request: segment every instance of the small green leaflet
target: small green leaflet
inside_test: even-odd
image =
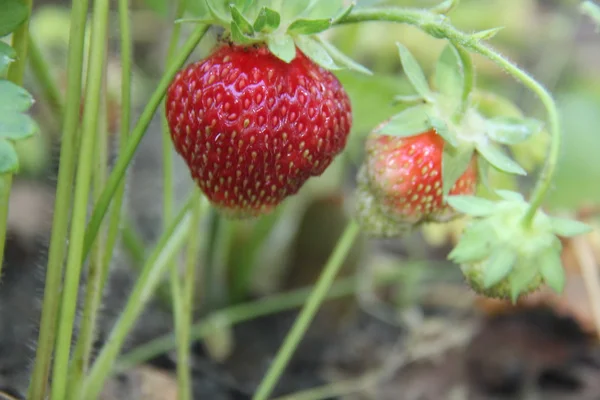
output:
[[[13,140],[19,140],[29,138],[38,131],[38,127],[34,120],[29,115],[9,110],[0,110],[0,138],[5,138]]]
[[[257,32],[271,32],[278,28],[280,24],[280,14],[271,9],[264,6],[260,11],[253,25],[254,30]]]
[[[230,12],[227,10],[225,2],[221,1],[209,0],[205,0],[205,4],[208,11],[213,18],[221,23],[221,24],[226,25],[230,23],[232,19]]]
[[[291,24],[288,28],[287,33],[291,35],[310,35],[319,33],[324,31],[328,29],[331,25],[331,21],[327,19],[318,19],[314,20],[298,19]]]
[[[456,99],[457,103],[460,102],[463,90],[464,82],[464,78],[462,70],[462,63],[456,49],[452,44],[448,44],[442,52],[436,65],[435,76],[435,83],[438,91],[449,98]]]
[[[424,132],[432,128],[430,122],[428,115],[430,108],[428,105],[418,105],[407,109],[406,109],[392,117],[384,126],[377,130],[377,133],[400,137],[407,137],[416,135]]]
[[[424,73],[417,61],[407,48],[398,42],[397,46],[399,50],[400,58],[403,69],[407,77],[418,94],[419,94],[428,100],[431,96],[431,92]]]
[[[10,63],[14,61],[16,57],[16,53],[12,47],[0,40],[0,76],[4,75]]]
[[[296,49],[294,41],[292,37],[288,35],[277,35],[275,36],[269,36],[267,43],[270,51],[277,57],[284,61],[289,63],[295,58],[296,54]]]
[[[498,143],[511,145],[523,142],[535,134],[539,133],[543,127],[543,123],[535,119],[510,117],[495,117],[497,118],[488,119],[486,122],[487,133],[490,138]]]
[[[444,139],[450,146],[454,147],[458,147],[458,142],[454,132],[451,131],[446,123],[442,119],[429,115],[428,117],[431,125],[434,129],[436,133]]]
[[[319,42],[308,36],[297,36],[296,39],[296,44],[298,47],[305,55],[324,68],[330,70],[337,70],[341,69],[333,60],[329,53],[327,51]]]
[[[370,70],[353,60],[347,56],[334,46],[330,43],[318,36],[314,36],[314,39],[318,41],[321,45],[329,54],[335,63],[348,69],[351,70],[368,75],[374,75]]]
[[[492,38],[502,30],[505,28],[503,27],[495,27],[497,28],[493,28],[486,30],[480,31],[470,35],[470,37],[478,41],[483,40],[488,40]]]
[[[23,88],[7,80],[0,80],[0,113],[4,111],[24,112],[30,108],[34,101],[32,96]],[[0,120],[0,126],[2,123]]]
[[[523,293],[533,281],[539,273],[539,269],[535,265],[529,258],[525,260],[518,260],[516,265],[513,267],[513,271],[509,277],[509,281],[511,290],[511,299],[513,303],[516,303],[521,293]]]
[[[0,16],[0,37],[6,36],[12,32],[28,17],[29,13],[28,8],[22,0],[2,0]]]
[[[12,144],[8,140],[4,139],[0,139],[0,174],[11,173],[17,172],[19,167],[19,163],[18,156]]]
[[[588,225],[579,221],[556,217],[551,217],[551,223],[553,232],[559,236],[568,237],[578,236],[579,235],[588,233],[592,231],[592,228]]]
[[[230,9],[233,22],[237,25],[242,33],[246,35],[253,35],[254,31],[253,25],[248,21],[236,7],[232,5]]]
[[[492,143],[485,142],[477,144],[477,150],[481,155],[484,158],[494,167],[500,171],[512,174],[527,175],[526,171],[518,164]]]
[[[472,160],[474,149],[472,146],[468,145],[463,147],[458,147],[444,146],[442,157],[442,177],[443,195],[446,196],[460,177],[464,174]]]
[[[517,259],[516,254],[511,249],[504,246],[501,246],[496,248],[484,265],[483,278],[485,288],[490,288],[506,278],[511,271]]]
[[[232,21],[230,25],[231,33],[233,40],[239,43],[246,44],[250,44],[254,42],[253,38],[246,35],[235,21]]]
[[[480,262],[490,255],[492,248],[491,242],[494,238],[494,232],[489,222],[484,219],[478,219],[468,225],[455,248],[448,254],[448,259],[458,264]]]
[[[450,196],[446,199],[449,205],[460,212],[468,215],[481,217],[482,216],[487,216],[493,213],[495,208],[495,203],[492,201],[484,198],[473,196],[459,195],[457,196]]]
[[[563,290],[565,285],[565,273],[560,256],[560,252],[552,248],[549,248],[541,254],[539,258],[540,272],[546,284],[556,292],[560,294]]]

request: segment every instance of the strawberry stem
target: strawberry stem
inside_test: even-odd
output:
[[[345,24],[372,21],[386,21],[400,23],[407,23],[417,27],[436,38],[447,38],[453,43],[458,43],[464,48],[481,55],[489,59],[504,69],[511,75],[536,94],[546,109],[548,115],[549,129],[551,133],[552,139],[546,163],[531,197],[531,202],[528,210],[523,219],[524,225],[530,225],[538,209],[541,205],[551,185],[559,155],[561,135],[559,115],[556,104],[552,96],[544,86],[538,82],[527,73],[475,37],[458,30],[448,23],[448,21],[440,16],[427,11],[415,10],[393,7],[388,8],[365,8],[356,10],[336,23]]]
[[[344,261],[354,242],[360,232],[360,228],[356,221],[351,221],[346,228],[338,242],[332,255],[323,270],[315,286],[287,335],[284,342],[278,351],[273,362],[253,396],[253,400],[267,400],[285,369],[297,347],[326,296],[334,281],[337,274],[342,266]]]

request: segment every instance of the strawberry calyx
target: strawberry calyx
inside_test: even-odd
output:
[[[523,219],[530,206],[520,193],[510,191],[496,190],[500,200],[496,201],[473,196],[449,196],[447,202],[458,211],[472,217],[465,229],[457,245],[448,256],[450,260],[460,265],[467,282],[478,293],[489,297],[510,298],[514,303],[522,295],[530,293],[537,289],[544,283],[558,293],[562,292],[565,282],[565,274],[561,259],[561,243],[558,236],[570,237],[591,231],[591,227],[578,221],[552,217],[538,209],[531,225],[523,225]]]
[[[542,131],[543,123],[535,119],[525,118],[521,115],[499,116],[486,117],[478,108],[478,104],[474,100],[471,77],[465,75],[466,67],[457,47],[450,42],[442,52],[437,63],[433,79],[435,91],[431,86],[418,62],[406,47],[398,43],[400,60],[405,74],[416,94],[397,96],[396,101],[407,104],[407,108],[393,116],[376,130],[378,134],[402,137],[410,137],[433,128],[450,146],[445,146],[442,165],[443,193],[446,197],[456,181],[468,167],[473,155],[478,154],[480,181],[486,184],[490,166],[500,172],[512,175],[527,175],[527,171],[503,150],[504,145],[511,148],[525,142]]]
[[[327,30],[349,14],[355,6],[356,1],[349,2],[342,0],[295,0],[284,5],[282,0],[201,0],[193,11],[197,18],[181,20],[222,26],[225,30],[224,36],[234,43],[242,45],[266,44],[271,52],[280,59],[288,63],[295,59],[297,48],[313,61],[328,70],[339,70],[345,68],[366,74],[372,74],[369,70],[344,54],[334,46],[317,35]]]

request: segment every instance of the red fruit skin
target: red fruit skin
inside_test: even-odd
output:
[[[444,201],[442,193],[442,157],[445,140],[432,129],[419,135],[403,138],[377,134],[371,134],[366,141],[366,166],[369,189],[377,200],[382,212],[401,222],[417,223],[422,222],[444,222],[456,216],[456,212]],[[476,157],[450,190],[449,195],[472,195],[476,192],[477,178]]]
[[[294,60],[288,64],[276,57],[263,45],[247,47],[225,43],[205,59],[190,65],[178,73],[168,89],[166,101],[166,114],[175,149],[185,160],[194,179],[210,201],[225,213],[233,217],[255,216],[269,212],[287,197],[296,193],[310,176],[320,176],[345,147],[352,123],[352,116],[350,100],[341,84],[333,74],[314,63],[299,50]]]

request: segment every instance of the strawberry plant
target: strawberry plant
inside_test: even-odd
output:
[[[459,7],[458,0],[446,0],[428,9],[405,8],[374,1],[310,0],[177,0],[175,14],[168,17],[172,28],[162,75],[134,122],[131,73],[134,60],[130,1],[118,0],[120,55],[120,95],[107,88],[110,1],[94,0],[88,20],[89,1],[72,1],[64,99],[29,28],[31,1],[6,0],[0,18],[0,37],[11,38],[0,42],[0,251],[4,243],[11,181],[20,163],[14,144],[41,130],[28,112],[34,98],[21,86],[27,59],[60,126],[60,160],[39,333],[29,387],[27,399],[97,399],[116,367],[131,330],[156,292],[164,294],[174,316],[179,399],[192,399],[189,342],[202,336],[212,338],[227,353],[228,324],[300,305],[302,309],[252,397],[256,400],[268,400],[348,256],[360,235],[401,240],[421,228],[461,219],[466,223],[458,242],[447,256],[464,275],[465,284],[480,295],[515,301],[545,285],[560,293],[565,283],[560,238],[584,234],[591,228],[580,222],[555,216],[543,207],[551,187],[561,148],[561,120],[554,98],[542,84],[487,44],[501,31],[493,26],[469,34],[452,25],[450,13]],[[301,296],[284,294],[261,303],[225,307],[200,322],[201,329],[191,330],[200,271],[209,293],[230,253],[239,253],[243,265],[234,289],[243,291],[260,249],[280,225],[290,224],[293,202],[329,177],[338,189],[340,178],[358,158],[355,190],[338,203],[351,211],[349,221],[313,288]],[[121,240],[135,248],[136,239],[124,222],[128,171],[156,113],[162,118],[162,175],[152,179],[162,184],[162,195],[136,207],[161,203],[161,233],[152,249],[137,251],[141,269],[126,302],[98,353],[94,348],[105,293]],[[427,69],[398,37],[394,51],[381,56],[402,67],[391,81],[378,77],[376,67],[368,68],[348,55],[349,49],[334,45],[336,28],[368,25],[409,25],[443,45],[434,65]],[[497,65],[537,96],[545,110],[545,117],[530,117],[513,102],[475,79],[478,65],[472,55]],[[373,80],[370,96],[377,86],[393,114],[357,128],[357,115],[362,115],[344,76]],[[175,161],[183,161],[193,185],[186,201],[177,209]],[[168,14],[168,2],[147,0],[147,6],[164,17]],[[597,6],[586,1],[581,10],[598,20]],[[536,182],[529,194],[523,189],[525,178]],[[247,228],[250,238],[233,251]],[[200,268],[201,257],[214,268]]]

